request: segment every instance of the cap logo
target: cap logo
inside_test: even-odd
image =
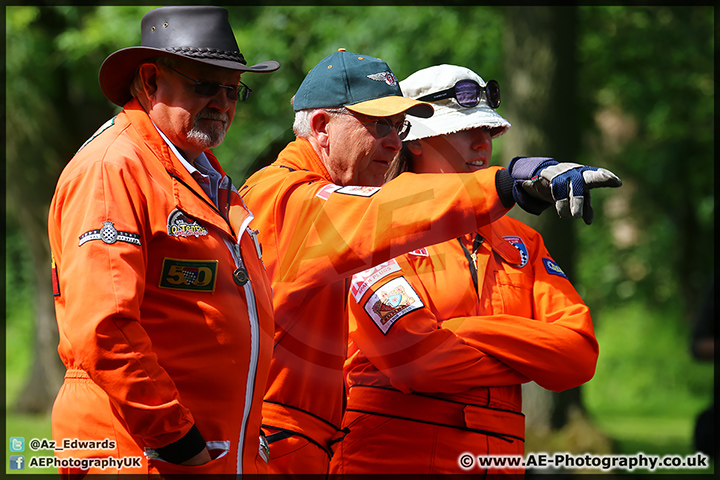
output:
[[[389,86],[393,87],[398,83],[397,79],[394,74],[390,70],[385,72],[378,73],[367,75],[367,78],[377,81],[385,82]]]

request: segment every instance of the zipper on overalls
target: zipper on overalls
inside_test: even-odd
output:
[[[477,232],[473,241],[472,252],[470,252],[464,244],[462,237],[459,237],[458,240],[463,250],[468,261],[470,271],[476,291],[478,291],[478,283],[477,260],[477,253],[480,247],[484,241],[484,238]]]

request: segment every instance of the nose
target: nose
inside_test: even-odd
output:
[[[216,109],[222,112],[227,112],[236,102],[228,98],[228,90],[225,88],[220,88],[220,91],[210,99],[208,106]]]
[[[383,138],[383,146],[391,150],[396,153],[401,150],[402,144],[402,140],[400,139],[398,131],[394,127],[387,136]]]
[[[491,144],[492,139],[489,130],[484,128],[480,128],[475,131],[473,136],[472,147],[473,150],[482,150],[488,148]]]

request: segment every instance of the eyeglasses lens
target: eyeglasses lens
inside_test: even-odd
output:
[[[216,83],[206,82],[201,82],[203,83],[198,83],[193,86],[193,91],[197,94],[203,96],[214,96],[220,91],[221,85]],[[230,97],[230,92],[228,92],[228,97]]]
[[[406,120],[401,125],[398,131],[398,134],[401,141],[405,139],[408,135],[411,127],[411,123],[410,122]]]
[[[485,89],[487,98],[488,105],[495,110],[500,104],[500,93],[498,81],[492,80],[487,82]]]
[[[211,97],[216,95],[220,90],[222,88],[226,89],[227,98],[233,101],[245,101],[249,96],[250,88],[243,84],[241,84],[237,87],[217,84],[212,82],[203,82],[194,85],[193,89],[196,94],[203,96],[207,96]]]
[[[480,88],[477,83],[469,81],[460,81],[455,86],[455,92],[456,98],[459,104],[464,107],[474,107],[480,102]]]
[[[395,129],[398,133],[400,140],[402,140],[407,137],[410,129],[410,122],[406,120],[398,124],[393,124],[389,118],[379,118],[374,124],[376,133],[379,138],[383,138],[387,136],[391,133],[392,129]]]

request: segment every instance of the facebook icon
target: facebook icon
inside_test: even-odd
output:
[[[24,459],[24,455],[10,455],[9,459],[10,465],[10,469],[13,470],[23,470],[25,465]]]

